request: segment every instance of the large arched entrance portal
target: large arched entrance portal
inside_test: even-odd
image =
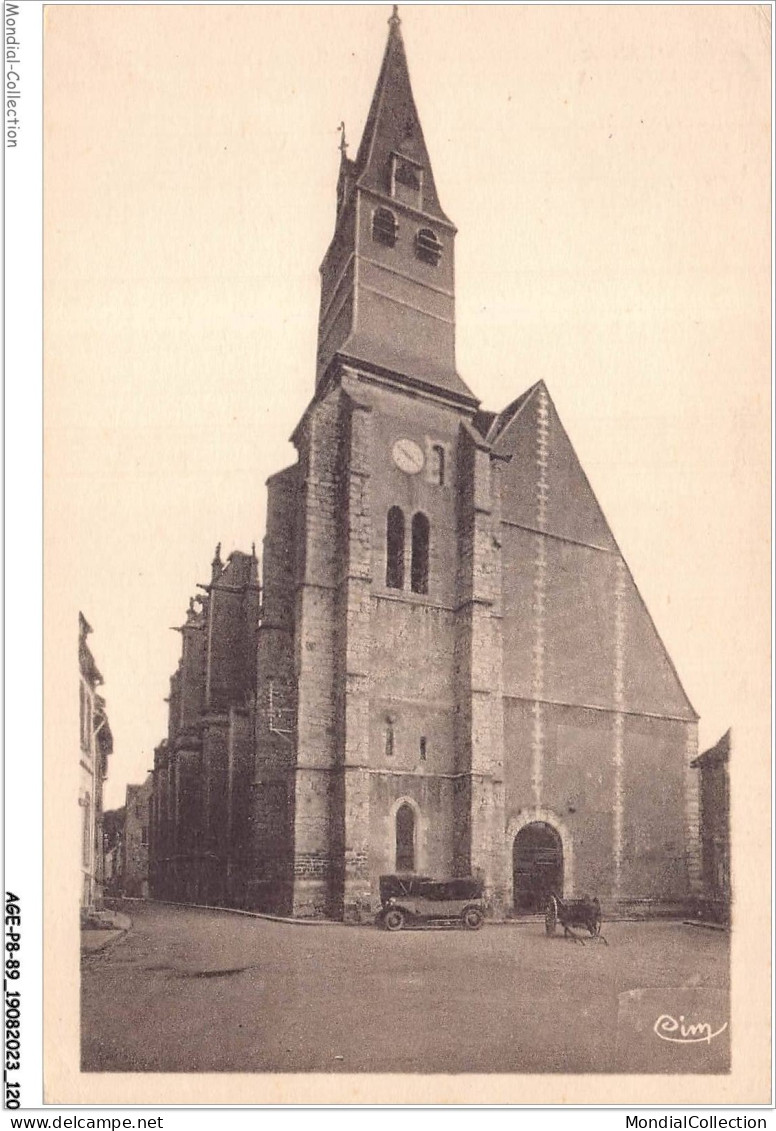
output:
[[[563,895],[563,849],[559,834],[551,825],[544,822],[537,821],[526,825],[517,833],[513,845],[513,876],[514,910],[519,913],[530,913],[543,912],[550,892]]]

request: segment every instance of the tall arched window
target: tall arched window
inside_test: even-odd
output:
[[[405,803],[399,807],[396,816],[396,872],[412,872],[415,868],[415,815],[411,806]]]
[[[405,538],[404,525],[404,514],[399,507],[394,506],[390,508],[387,519],[386,554],[386,587],[400,589],[404,588],[404,542]]]
[[[429,522],[426,516],[419,511],[413,516],[412,525],[411,583],[412,592],[422,594],[428,594],[429,562]]]

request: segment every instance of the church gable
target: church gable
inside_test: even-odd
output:
[[[622,563],[624,597],[622,614],[623,620],[621,632],[626,644],[623,656],[623,697],[628,709],[636,713],[665,715],[689,721],[697,721],[697,715],[684,690],[675,669],[627,566]]]
[[[514,411],[500,416],[491,429],[491,441],[497,454],[511,456],[504,476],[504,518],[517,524],[546,531],[560,537],[605,549],[616,550],[616,544],[603,514],[543,382],[539,383],[516,401]]]
[[[505,686],[508,694],[638,713],[692,720],[696,717],[658,633],[641,598],[544,384],[540,382],[494,419],[487,436],[497,454],[509,457],[502,474],[502,521],[505,527]],[[541,640],[541,662],[538,669],[533,648],[537,639]],[[519,589],[523,596],[515,605],[508,588]]]

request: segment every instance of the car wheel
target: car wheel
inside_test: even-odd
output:
[[[481,911],[476,908],[470,907],[463,912],[462,919],[464,927],[470,930],[477,930],[482,926],[484,917]]]
[[[390,909],[384,916],[383,920],[385,928],[389,931],[397,931],[402,929],[405,923],[405,917],[402,911],[395,909]]]

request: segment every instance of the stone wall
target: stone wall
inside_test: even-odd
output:
[[[502,513],[504,614],[505,774],[507,836],[533,812],[555,828],[563,827],[564,850],[574,859],[566,871],[567,893],[592,891],[612,904],[646,907],[678,906],[691,900],[697,868],[697,813],[689,772],[696,718],[545,390],[539,384],[494,443],[499,453],[513,456],[505,466]]]
[[[268,504],[266,534],[264,539],[262,609],[258,635],[256,696],[253,715],[255,731],[255,758],[249,792],[250,820],[249,874],[246,879],[246,906],[252,909],[290,914],[293,902],[293,836],[297,726],[297,691],[294,644],[299,520],[299,468],[296,464],[268,480]]]
[[[340,549],[339,530],[340,493],[338,481],[341,435],[340,389],[334,389],[312,404],[294,438],[299,452],[299,476],[294,664],[297,686],[296,770],[294,784],[293,913],[302,916],[323,916],[330,912],[334,900],[331,840],[337,794],[333,776],[337,747],[337,709],[335,687],[335,665],[337,661],[336,615]]]

